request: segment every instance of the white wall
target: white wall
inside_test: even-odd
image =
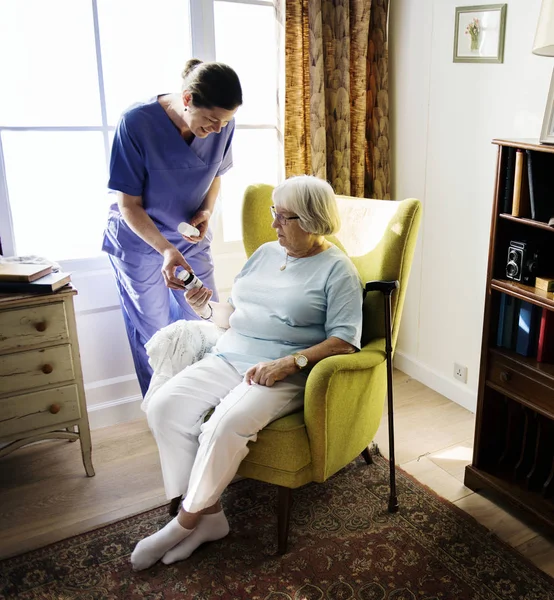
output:
[[[135,419],[141,415],[140,404],[142,399],[127,338],[114,279],[108,260],[105,257],[105,267],[86,271],[76,269],[72,276],[72,281],[78,291],[75,301],[76,318],[87,405],[91,427],[95,428]]]
[[[541,0],[513,0],[508,3],[504,64],[453,63],[454,8],[464,4],[457,0],[392,0],[389,31],[393,178],[394,198],[417,197],[423,201],[423,220],[408,293],[395,363],[398,368],[471,410],[475,410],[477,392],[489,234],[497,149],[490,141],[494,138],[539,138],[554,60],[531,54]],[[454,361],[468,366],[468,382],[464,386],[452,378]]]

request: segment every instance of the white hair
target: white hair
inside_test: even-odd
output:
[[[275,206],[291,212],[300,217],[299,222],[300,227],[308,233],[320,235],[329,235],[337,232],[340,227],[340,219],[334,191],[329,183],[316,177],[307,175],[291,176],[274,189],[272,198]]]

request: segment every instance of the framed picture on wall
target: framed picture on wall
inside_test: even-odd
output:
[[[503,63],[505,29],[506,25],[507,4],[490,5],[456,7],[455,14],[454,48],[453,61],[458,62]]]

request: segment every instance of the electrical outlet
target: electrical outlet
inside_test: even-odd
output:
[[[458,363],[454,363],[454,377],[463,383],[467,383],[467,367],[459,364]]]

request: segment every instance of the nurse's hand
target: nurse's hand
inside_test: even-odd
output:
[[[288,376],[298,371],[292,356],[288,356],[269,362],[262,362],[255,365],[246,371],[244,378],[245,382],[250,385],[254,384],[258,384],[270,387],[274,385],[276,382],[284,379]]]
[[[176,277],[176,268],[181,267],[190,272],[194,272],[183,256],[175,247],[171,247],[163,252],[163,263],[161,271],[166,285],[169,288],[179,290],[184,290],[184,285],[182,281]]]
[[[196,243],[200,242],[205,236],[207,232],[208,228],[209,220],[211,216],[211,212],[207,210],[200,210],[191,218],[190,224],[197,228],[200,232],[199,236],[192,236],[188,237],[182,236],[189,241]]]

